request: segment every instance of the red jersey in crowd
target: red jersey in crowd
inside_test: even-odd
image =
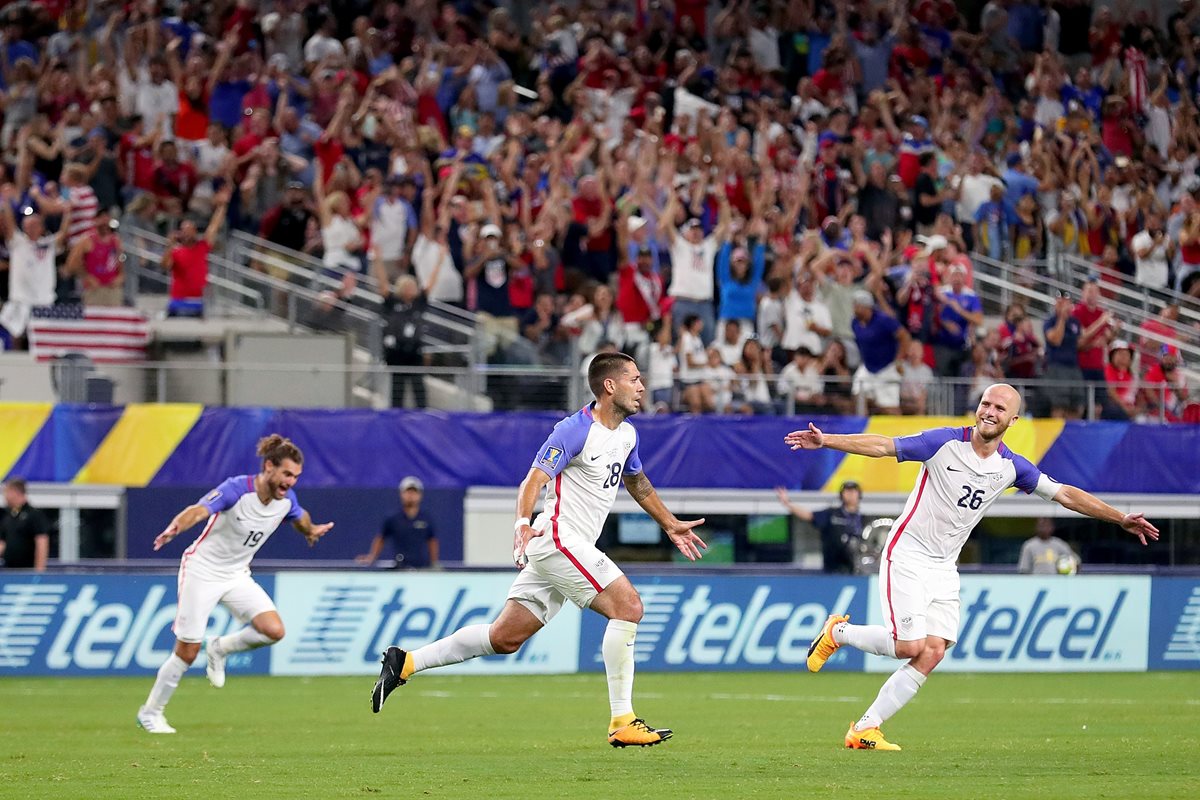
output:
[[[1078,350],[1078,362],[1081,369],[1102,371],[1106,362],[1106,338],[1102,335],[1097,335],[1092,346]],[[1081,328],[1081,341],[1083,332],[1103,315],[1106,311],[1098,306],[1090,310],[1085,304],[1081,303],[1074,308],[1072,316],[1079,321]]]
[[[119,152],[125,168],[125,180],[135,188],[150,192],[154,191],[155,155],[152,147],[148,145],[137,147],[138,140],[142,138],[140,134],[128,133],[121,137],[119,148]]]
[[[207,240],[200,239],[190,244],[179,244],[170,251],[172,264],[171,270],[172,274],[169,292],[171,300],[191,300],[203,298],[208,276],[208,259],[211,248]]]
[[[626,264],[620,268],[618,278],[618,288],[615,305],[626,323],[641,325],[661,318],[665,293],[662,277],[652,270],[642,272],[633,264]]]

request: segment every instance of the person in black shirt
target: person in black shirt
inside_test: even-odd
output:
[[[871,520],[862,516],[861,509],[862,490],[857,482],[851,480],[843,483],[839,491],[840,505],[815,512],[790,502],[786,489],[777,486],[776,492],[781,503],[796,517],[812,524],[820,533],[823,558],[823,572],[828,573],[854,574],[855,570],[855,557],[851,546],[861,539],[863,529]]]
[[[358,556],[356,562],[366,565],[374,564],[382,551],[386,539],[391,539],[395,550],[395,567],[400,568],[429,568],[437,565],[439,552],[434,525],[431,519],[420,510],[423,497],[423,484],[417,477],[407,476],[398,484],[403,509],[384,520],[381,532],[374,539],[369,553]]]
[[[291,250],[300,251],[304,248],[308,223],[313,217],[313,212],[307,201],[308,193],[304,184],[293,180],[287,185],[282,203],[266,213],[261,222],[260,235],[265,239],[277,245]]]
[[[426,324],[425,317],[426,304],[424,295],[414,277],[410,275],[402,275],[397,280],[393,289],[388,289],[386,283],[380,283],[385,292],[383,306],[386,321],[383,340],[385,361],[388,366],[409,368],[427,366],[427,360],[423,352],[423,338]],[[415,404],[418,408],[426,407],[427,397],[423,374],[413,371],[392,374],[391,406],[395,408],[404,406],[406,386],[412,385]]]
[[[12,477],[4,484],[4,495],[7,508],[0,519],[0,553],[7,568],[30,569],[45,571],[49,552],[49,526],[43,514],[29,505],[26,492],[26,483],[22,478]]]
[[[932,153],[927,153],[920,156],[920,172],[916,180],[914,190],[913,217],[918,234],[930,234],[944,202],[954,194],[950,191],[939,191],[937,184],[938,166],[936,155]]]

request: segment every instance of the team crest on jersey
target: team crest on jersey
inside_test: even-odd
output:
[[[547,447],[540,459],[540,463],[551,468],[556,468],[562,456],[562,449],[552,447]]]

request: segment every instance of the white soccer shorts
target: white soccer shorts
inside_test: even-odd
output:
[[[277,609],[267,592],[247,573],[225,580],[212,580],[193,573],[184,575],[181,571],[178,588],[178,607],[173,629],[178,640],[190,643],[198,643],[203,641],[211,613],[218,603],[223,604],[241,622],[248,623],[259,614]]]
[[[541,555],[532,556],[512,585],[507,597],[525,606],[544,626],[557,614],[566,599],[583,608],[588,608],[598,594],[625,573],[604,553],[591,544],[575,544],[566,549],[557,549]]]
[[[879,575],[879,592],[883,622],[895,640],[908,641],[922,640],[928,636],[936,636],[951,642],[958,640],[960,602],[959,597],[960,579],[956,569],[931,569],[918,566],[904,560],[890,561],[885,559]]]

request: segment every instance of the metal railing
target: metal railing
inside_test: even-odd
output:
[[[1122,299],[1122,305],[1137,307],[1147,314],[1154,315],[1159,307],[1168,302],[1179,306],[1180,319],[1193,323],[1200,322],[1200,299],[1169,288],[1152,289],[1130,282],[1127,275],[1090,261],[1080,256],[1062,253],[1059,257],[1058,273],[1061,279],[1080,287],[1093,273],[1104,278],[1102,288]]]
[[[1034,285],[1027,285],[1023,268],[976,253],[971,255],[975,268],[974,273],[977,293],[985,300],[985,309],[992,313],[1002,313],[1009,303],[1016,299],[1022,300],[1031,311],[1036,311],[1044,315],[1052,312],[1055,302],[1053,294],[1064,290],[1077,296],[1078,285],[1048,274],[1038,274]],[[1193,363],[1200,359],[1200,348],[1194,340],[1194,331],[1187,325],[1179,321],[1172,323],[1158,319],[1157,315],[1138,306],[1103,297],[1099,306],[1115,315],[1126,328],[1122,338],[1131,338],[1135,335],[1159,344],[1170,344],[1178,347],[1185,357]],[[1143,328],[1144,324],[1153,318],[1173,332],[1169,338]]]
[[[223,387],[246,375],[272,375],[279,391],[270,399],[273,406],[288,407],[290,386],[314,380],[352,380],[379,388],[371,397],[356,397],[356,404],[384,408],[392,404],[392,384],[403,387],[395,405],[413,406],[417,401],[416,385],[424,391],[429,408],[467,411],[576,409],[591,399],[582,369],[563,366],[479,363],[468,367],[391,367],[379,365],[146,362],[95,366],[95,373],[114,380],[114,402],[194,402],[184,387],[196,385],[196,380],[174,380],[172,374],[183,371],[207,385]],[[784,387],[778,374],[738,376],[728,381],[710,381],[716,401],[715,413],[779,416],[812,415],[867,415],[881,411],[853,389],[852,376],[824,377],[818,399],[809,400]],[[1077,390],[1073,416],[1090,420],[1110,418],[1106,384],[1036,378],[1010,381],[1022,391],[1025,403],[1023,416],[1050,417],[1056,408],[1069,406],[1070,390]],[[993,381],[989,378],[935,378],[929,385],[898,383],[901,415],[959,416],[973,414],[983,388]],[[643,413],[681,413],[689,411],[681,383],[647,391],[643,404]],[[1150,409],[1135,422],[1166,422],[1169,386],[1141,386],[1143,405]],[[20,383],[20,366],[5,364],[7,376]],[[24,369],[45,369],[47,365],[30,362]]]
[[[252,270],[279,274],[288,280],[316,288],[341,288],[339,281],[327,275],[323,262],[312,255],[289,249],[243,231],[232,231],[226,247],[226,255],[229,260]],[[475,314],[439,301],[428,301],[425,314],[426,330],[424,340],[424,352],[445,358],[457,356],[458,362],[464,365],[476,361],[478,354],[473,342],[479,324]],[[349,295],[357,305],[383,313],[381,290],[372,274],[363,274],[356,277],[357,285]]]

